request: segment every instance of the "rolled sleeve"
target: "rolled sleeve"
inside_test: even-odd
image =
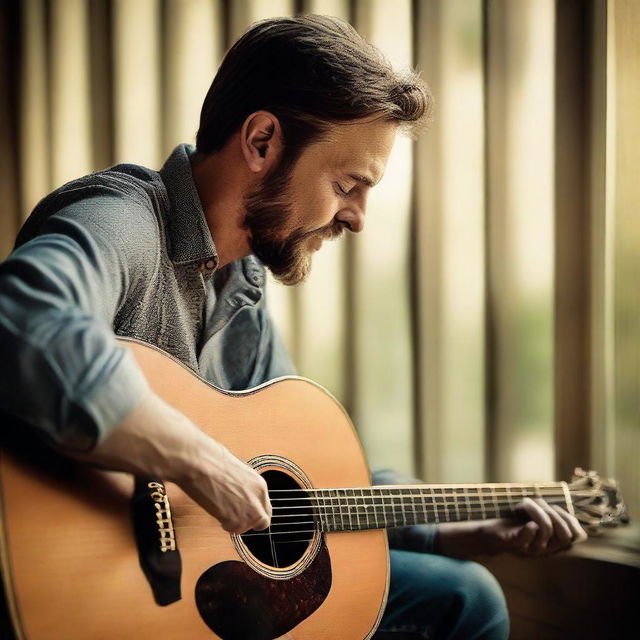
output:
[[[100,441],[134,409],[148,386],[130,351],[117,342],[112,327],[113,318],[135,275],[138,260],[124,244],[116,241],[111,228],[90,224],[87,213],[91,208],[84,202],[52,216],[45,226],[44,232],[18,248],[0,267],[0,409],[32,426],[47,439],[64,450],[88,450]],[[99,206],[101,202],[95,200],[90,206]]]

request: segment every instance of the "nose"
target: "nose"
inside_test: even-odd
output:
[[[336,218],[339,222],[344,224],[351,232],[358,233],[363,230],[364,226],[365,212],[364,204],[361,206],[352,205],[338,212]]]

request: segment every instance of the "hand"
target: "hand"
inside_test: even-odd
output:
[[[532,556],[549,555],[568,548],[573,544],[587,540],[587,535],[576,518],[563,509],[555,505],[550,505],[542,499],[526,498],[515,507],[517,511],[530,519],[525,523],[511,519],[500,519],[488,521],[481,527],[481,532],[486,541],[489,553],[511,552],[519,555]]]
[[[225,447],[218,442],[212,441],[215,445],[214,450],[193,466],[190,473],[186,477],[176,480],[182,489],[204,508],[218,519],[225,530],[234,533],[240,534],[250,529],[263,530],[269,526],[272,513],[267,484],[260,474],[236,457]]]

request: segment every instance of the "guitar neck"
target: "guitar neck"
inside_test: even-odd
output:
[[[388,528],[417,524],[480,520],[503,517],[513,517],[518,504],[524,498],[542,497],[548,502],[556,504],[571,512],[571,498],[565,482],[522,484],[510,483],[506,484],[450,485],[402,485],[311,490],[308,495],[322,530],[330,532]]]

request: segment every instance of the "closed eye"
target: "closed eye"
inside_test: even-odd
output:
[[[349,190],[345,190],[338,182],[334,182],[333,184],[335,193],[341,197],[348,197],[352,194],[353,188],[353,187]]]

